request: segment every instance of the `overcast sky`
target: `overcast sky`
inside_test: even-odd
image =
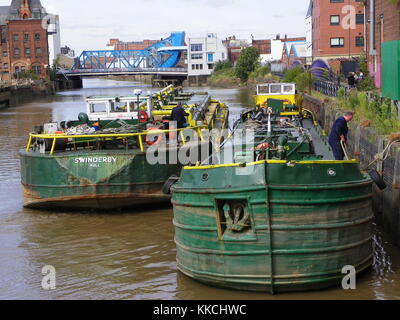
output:
[[[308,8],[309,0],[145,0],[41,0],[43,6],[51,13],[59,14],[61,26],[61,37],[62,45],[67,45],[76,50],[77,54],[86,49],[105,49],[107,42],[110,38],[118,38],[124,41],[136,41],[146,39],[157,39],[167,37],[171,31],[185,31],[188,37],[204,36],[209,32],[217,33],[219,37],[224,38],[231,35],[235,35],[239,38],[250,39],[252,33],[256,39],[272,38],[277,34],[292,36],[305,36],[305,16]],[[0,0],[0,5],[9,5],[12,0]]]

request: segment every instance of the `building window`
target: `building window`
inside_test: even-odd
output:
[[[208,68],[209,70],[213,70],[214,66],[214,64],[208,64]]]
[[[201,54],[192,54],[191,57],[192,61],[193,60],[203,59],[203,55]]]
[[[40,75],[42,72],[42,67],[40,66],[32,66],[32,71],[35,72],[35,73]]]
[[[364,14],[356,14],[356,24],[364,24]]]
[[[9,67],[8,63],[4,63],[3,66],[4,69],[8,69]]]
[[[41,40],[41,36],[40,33],[35,33],[35,39],[36,41],[40,41]]]
[[[29,34],[26,34],[25,32],[24,37],[24,42],[30,41],[29,40]]]
[[[340,23],[340,16],[338,15],[333,15],[331,16],[330,17],[330,25],[339,25]]]
[[[225,60],[225,53],[222,53],[222,60]]]
[[[202,69],[203,71],[203,64],[200,64],[199,66],[201,71]]]
[[[191,47],[191,51],[203,51],[202,48],[202,44],[192,44]]]
[[[330,0],[331,3],[342,3],[345,1],[343,0]]]
[[[344,47],[344,38],[331,38],[330,41],[330,46],[333,48]]]
[[[13,40],[15,41],[19,41],[19,35],[17,34],[13,34]]]
[[[15,72],[17,75],[20,71],[20,69],[17,65],[15,68]]]
[[[30,48],[25,48],[25,56],[28,57],[31,55],[31,51]]]
[[[213,62],[214,60],[214,54],[208,54],[207,57],[207,61],[209,62]]]
[[[20,54],[20,49],[19,48],[15,48],[14,51],[14,56],[19,56]]]
[[[3,57],[7,57],[8,56],[8,52],[7,51],[3,51]]]
[[[363,47],[364,45],[364,37],[362,36],[357,36],[356,39],[356,46],[359,47]]]
[[[195,70],[196,66],[195,68],[195,64],[192,64],[192,70]]]
[[[42,55],[42,51],[41,48],[36,48],[36,56],[39,57]]]
[[[26,67],[25,66],[21,66],[21,72],[25,72],[26,71]]]

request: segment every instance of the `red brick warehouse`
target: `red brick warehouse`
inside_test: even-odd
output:
[[[2,50],[0,63],[1,77],[2,80],[9,80],[20,72],[32,70],[42,79],[48,77],[49,59],[48,36],[47,31],[43,26],[43,20],[47,15],[46,11],[41,4],[40,0],[13,0],[10,6],[0,6],[1,51]]]

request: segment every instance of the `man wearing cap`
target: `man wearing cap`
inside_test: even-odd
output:
[[[332,127],[330,136],[329,137],[329,143],[332,149],[335,160],[343,160],[345,155],[342,146],[340,142],[347,143],[348,128],[347,123],[353,120],[354,112],[346,112],[343,116],[338,118],[334,123]]]

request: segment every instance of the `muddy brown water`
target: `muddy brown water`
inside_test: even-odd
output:
[[[172,209],[168,206],[157,208],[151,206],[133,210],[102,212],[57,212],[23,209],[18,150],[26,145],[28,132],[35,126],[45,122],[75,119],[80,111],[85,109],[84,98],[89,95],[124,94],[131,93],[133,86],[142,87],[144,92],[152,90],[137,83],[121,82],[105,80],[84,80],[85,89],[59,93],[54,97],[37,99],[0,112],[0,299],[183,299],[205,300],[222,299],[244,300],[255,299],[400,299],[400,249],[389,244],[379,227],[375,227],[374,244],[374,265],[371,271],[357,278],[357,289],[349,291],[337,288],[314,292],[307,292],[275,295],[232,291],[209,287],[188,278],[177,270],[175,260],[174,230],[172,223]],[[232,121],[238,117],[242,108],[250,103],[249,92],[244,89],[207,89],[212,96],[230,104]],[[42,288],[42,267],[52,265],[56,270],[56,290],[47,291]]]

